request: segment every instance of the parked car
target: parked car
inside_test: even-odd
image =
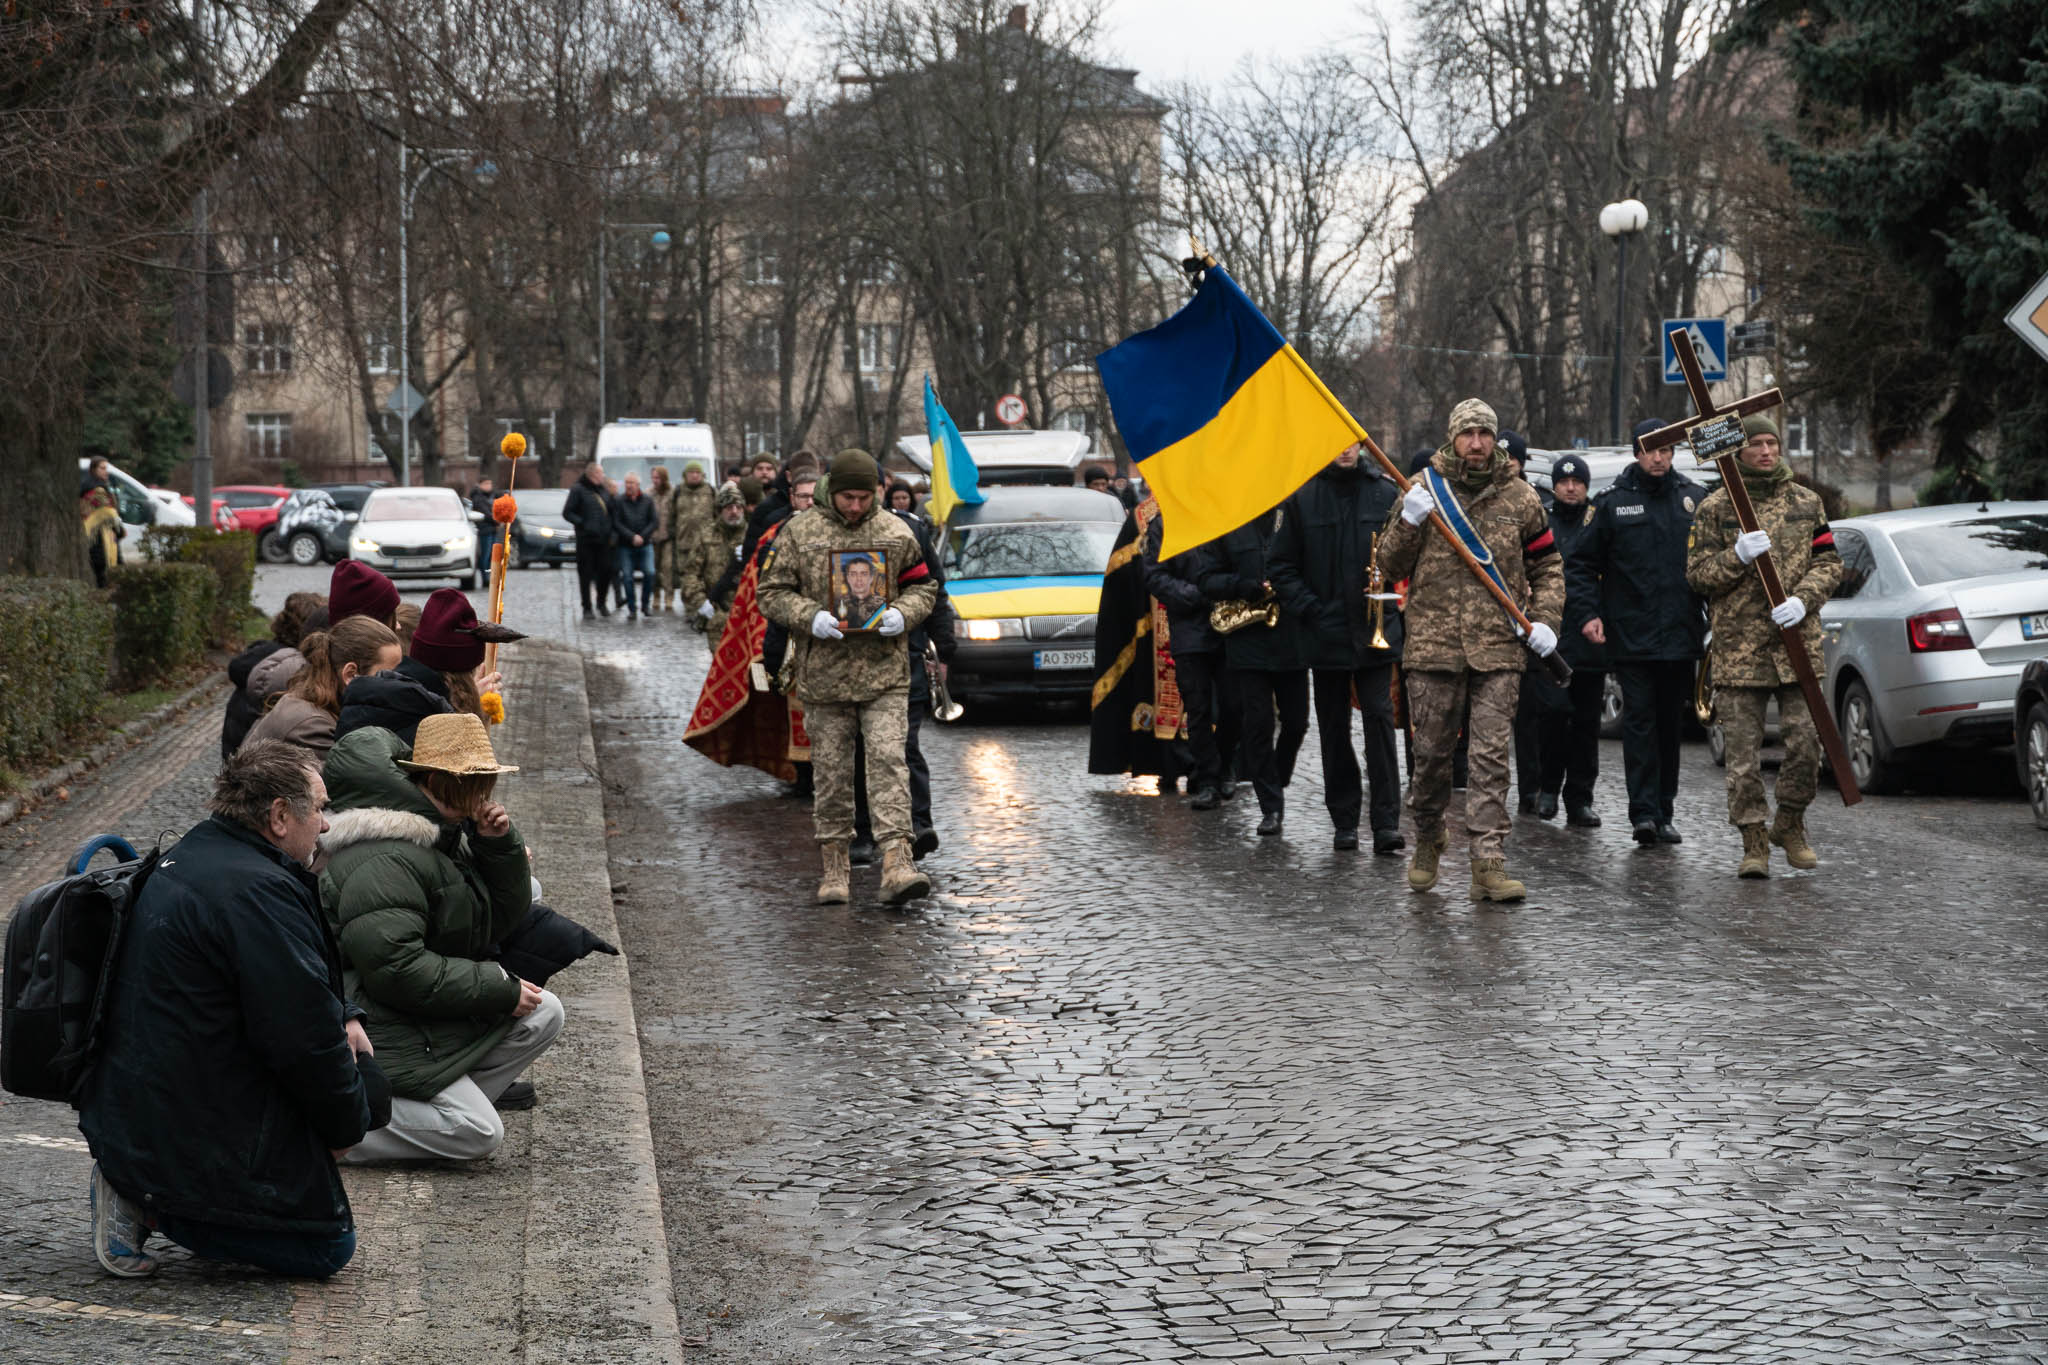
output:
[[[273,547],[273,533],[281,506],[292,490],[282,485],[223,485],[215,488],[213,493],[234,510],[240,529],[252,532],[257,538],[259,555],[273,562],[283,562],[284,554],[281,546]]]
[[[2018,776],[2028,795],[2036,825],[2048,830],[2048,655],[2029,662],[2023,669],[2014,707],[2017,728],[2015,754]]]
[[[212,499],[212,521],[216,530],[224,533],[247,528],[233,507],[226,499],[217,496]],[[178,495],[181,503],[189,511],[197,505],[192,495]]]
[[[561,514],[568,494],[566,489],[515,490],[512,494],[519,512],[512,523],[509,544],[509,567],[515,569],[549,565],[556,568],[575,563],[575,531]]]
[[[1847,569],[1841,588],[1821,610],[1826,668],[1824,681],[1858,784],[1874,794],[1897,790],[1912,762],[1944,748],[2002,747],[2015,741],[2015,701],[2022,671],[2048,648],[2048,502],[2000,502],[1927,507],[1847,519],[1834,523],[1835,543]]]
[[[324,484],[297,490],[289,494],[280,508],[273,534],[275,541],[282,545],[286,561],[306,568],[323,562],[333,564],[349,557],[348,536],[375,484]]]
[[[482,513],[473,511],[455,490],[443,487],[394,487],[372,490],[349,534],[349,557],[373,567],[392,579],[457,577],[464,591],[474,591],[479,583],[481,537],[476,524],[485,520]]]

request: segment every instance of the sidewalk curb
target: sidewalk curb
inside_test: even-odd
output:
[[[224,678],[216,670],[174,699],[132,721],[84,755],[71,760],[41,777],[26,791],[0,801],[0,828],[35,808],[52,793],[105,764],[184,715],[209,694],[227,686]]]

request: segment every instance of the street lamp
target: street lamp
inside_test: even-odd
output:
[[[651,230],[649,244],[658,253],[665,253],[672,244],[671,236],[664,223],[601,222],[598,249],[598,379],[599,383],[598,406],[599,427],[605,426],[607,419],[607,323],[608,267],[607,245],[609,233],[616,230]]]
[[[408,233],[416,193],[427,177],[439,166],[454,159],[479,156],[474,150],[457,148],[423,149],[420,155],[427,162],[416,177],[411,177],[409,170],[410,147],[401,140],[400,149],[401,217],[399,232],[400,271],[400,348],[401,376],[398,394],[401,406],[409,402],[409,288]],[[401,487],[410,485],[410,432],[415,409],[401,410]],[[471,166],[471,174],[479,187],[488,189],[495,181],[498,171],[494,162],[483,160]]]
[[[1611,385],[1611,438],[1614,445],[1622,444],[1622,404],[1623,400],[1625,292],[1626,288],[1626,250],[1629,237],[1642,231],[1647,223],[1647,207],[1640,200],[1628,199],[1606,205],[1599,214],[1599,226],[1603,232],[1615,240],[1617,247],[1617,278],[1614,352]]]

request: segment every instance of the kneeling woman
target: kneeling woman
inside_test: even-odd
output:
[[[332,809],[320,898],[343,950],[347,996],[365,1010],[367,1032],[394,1091],[392,1122],[346,1155],[347,1162],[487,1157],[505,1136],[497,1104],[525,1068],[555,1041],[563,1025],[563,1007],[553,994],[510,974],[487,955],[527,917],[531,895],[526,851],[503,806],[491,799],[497,776],[517,770],[497,764],[483,721],[472,714],[429,715],[420,721],[414,748],[380,726],[355,730],[336,743],[324,768]]]

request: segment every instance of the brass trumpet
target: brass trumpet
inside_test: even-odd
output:
[[[929,683],[931,713],[934,719],[942,723],[952,723],[958,721],[964,713],[964,707],[952,698],[946,686],[935,644],[927,638],[924,654]]]
[[[1389,595],[1385,591],[1385,574],[1376,561],[1378,533],[1373,534],[1369,548],[1370,565],[1367,584],[1368,612],[1374,629],[1368,647],[1382,650],[1392,648],[1384,632],[1385,602]]]
[[[1226,599],[1213,604],[1209,617],[1210,627],[1220,634],[1228,635],[1250,626],[1259,625],[1269,628],[1277,626],[1280,612],[1275,596],[1269,587],[1259,599]]]

